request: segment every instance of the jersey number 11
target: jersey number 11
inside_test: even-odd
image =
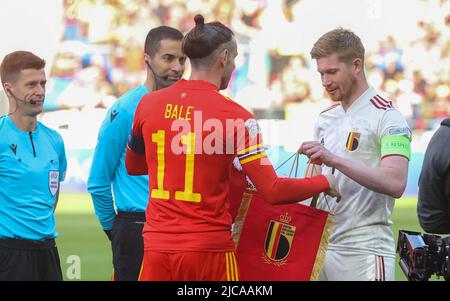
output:
[[[175,191],[175,200],[194,202],[201,202],[201,194],[193,192],[194,168],[195,133],[191,132],[186,135],[182,136],[182,142],[186,147],[186,158],[185,181],[184,191]],[[165,130],[160,130],[156,133],[152,134],[152,142],[157,143],[157,159],[158,163],[157,174],[157,181],[158,189],[151,189],[151,197],[158,199],[169,200],[170,196],[170,192],[164,189],[165,152]]]

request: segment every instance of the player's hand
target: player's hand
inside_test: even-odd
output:
[[[329,151],[320,143],[316,141],[309,141],[302,143],[299,152],[309,157],[311,163],[319,165],[324,164],[331,167],[334,167],[334,163],[336,156]]]
[[[335,176],[331,174],[330,174],[325,175],[329,183],[330,187],[325,193],[327,193],[326,194],[336,198],[336,202],[338,203],[341,199],[340,193],[339,191],[339,187],[337,182]]]

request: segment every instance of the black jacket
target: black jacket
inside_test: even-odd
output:
[[[443,120],[440,127],[433,136],[427,148],[425,155],[422,169],[419,180],[419,198],[417,208],[419,220],[422,227],[426,232],[441,234],[450,234],[450,118]]]

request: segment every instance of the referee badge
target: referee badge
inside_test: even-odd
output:
[[[358,148],[359,144],[360,137],[360,133],[356,132],[350,132],[347,139],[346,144],[346,149],[351,152],[356,150]]]
[[[59,183],[59,171],[49,171],[49,189],[52,196],[55,196],[58,189]]]

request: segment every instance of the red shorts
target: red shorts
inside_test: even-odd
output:
[[[239,281],[239,271],[237,262],[235,252],[194,252],[168,253],[152,251],[144,251],[143,261],[139,277],[139,281]]]

